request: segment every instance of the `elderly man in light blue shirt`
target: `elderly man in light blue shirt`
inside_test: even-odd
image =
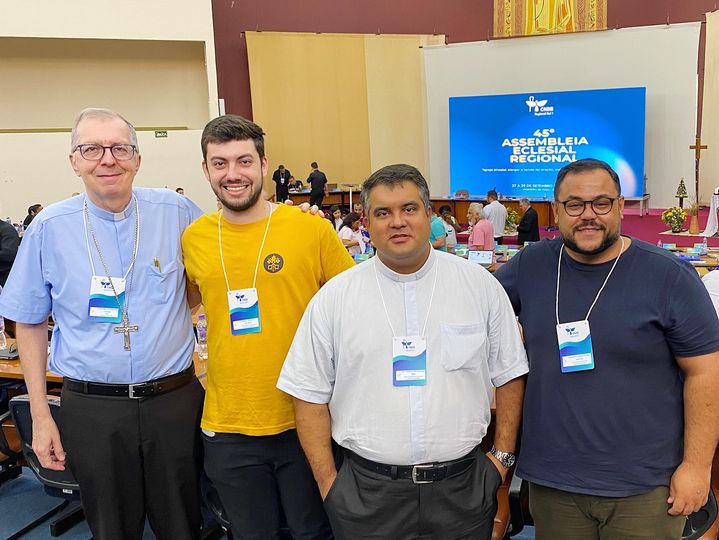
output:
[[[30,398],[33,421],[33,447],[44,467],[62,471],[67,463],[78,480],[88,522],[95,538],[141,538],[146,515],[157,538],[198,539],[201,528],[198,493],[199,462],[197,439],[203,392],[192,367],[193,339],[191,315],[187,304],[180,238],[183,231],[202,212],[193,202],[169,190],[131,187],[141,162],[135,130],[122,116],[105,109],[86,109],[80,113],[73,129],[69,160],[76,174],[84,181],[86,194],[46,207],[26,234],[0,301],[0,314],[16,321],[18,344]],[[46,320],[51,313],[55,322],[48,368],[64,376],[61,413],[62,438],[51,417],[45,396],[45,372],[47,368]]]

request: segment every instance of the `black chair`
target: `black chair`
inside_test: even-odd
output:
[[[24,459],[16,440],[17,436],[13,421],[10,416],[9,407],[9,394],[11,390],[17,390],[23,383],[0,383],[0,485],[7,481],[17,478],[22,473],[22,464]]]
[[[530,526],[534,524],[529,508],[528,483],[515,475],[512,480],[509,493],[510,517],[510,525],[506,537],[514,536],[520,533],[525,525]],[[710,529],[718,514],[717,501],[712,489],[710,489],[707,503],[698,511],[688,516],[681,540],[697,540]]]
[[[67,467],[62,471],[56,471],[44,468],[32,449],[32,418],[30,412],[29,396],[21,395],[11,399],[9,403],[9,411],[13,418],[20,438],[22,452],[29,466],[42,484],[46,494],[64,499],[61,503],[32,522],[7,539],[14,540],[40,525],[52,517],[58,515],[50,524],[50,533],[53,538],[62,534],[84,519],[84,515],[80,501],[79,487],[73,475]],[[59,426],[60,397],[55,396],[47,396],[48,403],[53,418]]]

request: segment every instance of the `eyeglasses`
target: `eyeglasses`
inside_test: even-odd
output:
[[[565,201],[557,201],[558,203],[563,205],[566,213],[572,217],[577,217],[583,214],[588,204],[590,205],[594,213],[598,215],[606,215],[611,211],[613,204],[619,197],[612,198],[606,197],[599,197],[590,201],[585,201],[577,199],[573,199]]]
[[[79,151],[82,157],[87,160],[94,161],[98,161],[102,159],[105,153],[105,150],[109,149],[114,158],[119,161],[126,161],[133,158],[137,150],[136,146],[128,144],[115,144],[110,146],[106,146],[95,144],[81,144],[74,149]]]

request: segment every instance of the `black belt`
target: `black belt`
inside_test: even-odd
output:
[[[63,384],[64,388],[76,392],[95,395],[106,396],[126,397],[137,399],[158,395],[178,388],[187,384],[195,378],[194,365],[179,373],[151,381],[142,383],[128,384],[111,384],[83,381],[67,378],[64,379]]]
[[[475,461],[476,449],[465,456],[454,461],[404,466],[392,465],[375,462],[362,457],[352,451],[344,449],[348,457],[354,462],[364,468],[379,474],[395,479],[409,479],[416,484],[432,483],[464,472],[470,468]]]

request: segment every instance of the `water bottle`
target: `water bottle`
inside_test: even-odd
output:
[[[5,334],[5,330],[4,319],[1,315],[0,318],[0,349],[6,349],[7,347],[7,340]]]
[[[705,236],[703,237],[702,246],[702,253],[703,255],[707,255],[708,253],[708,244],[707,237]]]
[[[657,241],[657,247],[659,248],[663,248],[663,244],[661,240],[661,239]]]
[[[204,313],[198,316],[198,322],[196,326],[198,347],[197,349],[198,353],[198,357],[202,360],[208,360],[207,332],[207,325]]]

